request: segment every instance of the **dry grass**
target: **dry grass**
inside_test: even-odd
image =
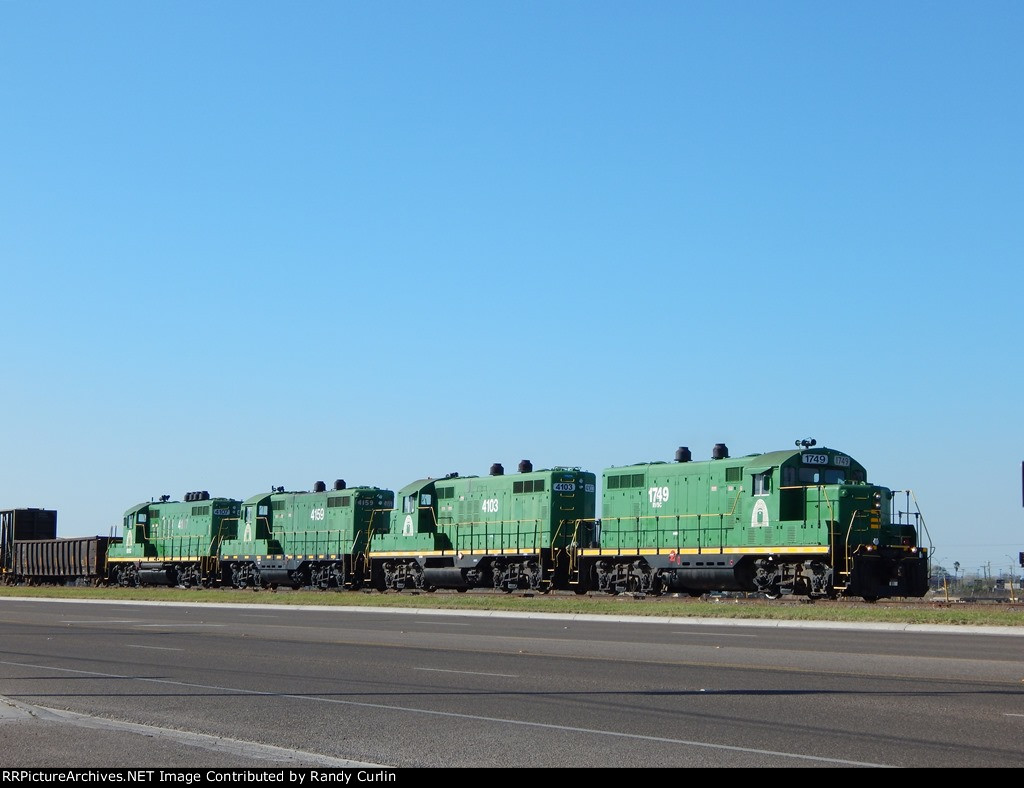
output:
[[[941,598],[918,600],[887,600],[872,604],[856,600],[769,600],[753,597],[745,598],[669,596],[638,598],[631,596],[552,594],[497,594],[485,592],[457,593],[441,591],[434,593],[277,591],[191,590],[168,588],[127,589],[111,588],[19,587],[0,587],[0,597],[70,598],[152,602],[185,602],[195,604],[248,604],[314,606],[369,606],[389,608],[425,608],[451,610],[489,610],[530,614],[611,615],[682,618],[702,617],[707,618],[863,622],[973,626],[1024,627],[1024,602],[958,602]]]

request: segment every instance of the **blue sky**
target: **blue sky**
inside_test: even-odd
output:
[[[1018,2],[536,2],[255,2],[173,0],[0,0],[0,244],[4,383],[0,388],[0,507],[55,507],[62,535],[107,534],[133,503],[199,489],[240,499],[275,485],[306,490],[318,479],[397,488],[422,476],[486,474],[491,463],[580,466],[589,470],[671,457],[679,445],[703,460],[720,441],[735,455],[787,448],[806,436],[855,456],[878,484],[915,491],[940,563],[1008,572],[1024,546],[1021,313],[1024,198],[1023,5]]]

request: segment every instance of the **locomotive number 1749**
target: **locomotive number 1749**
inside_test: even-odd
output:
[[[648,493],[650,505],[654,508],[660,508],[668,501],[670,492],[667,486],[661,487],[653,487],[649,488]]]

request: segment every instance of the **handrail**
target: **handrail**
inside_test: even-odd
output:
[[[933,554],[934,550],[932,539],[928,531],[924,517],[917,500],[916,495],[912,489],[902,491],[908,496],[908,510],[907,514],[910,515],[909,508],[909,500],[913,500],[917,522],[914,529],[917,530],[917,524],[921,525],[918,533],[918,537],[916,540],[919,547],[921,542],[920,535],[922,531],[928,540],[928,548],[929,554]]]
[[[637,535],[638,547],[645,534],[652,533],[656,535],[671,530],[678,532],[674,546],[666,545],[658,545],[656,549],[659,553],[663,550],[670,552],[685,549],[686,534],[694,532],[697,536],[697,554],[722,554],[726,532],[732,530],[731,526],[725,526],[725,520],[732,513],[699,513],[664,515],[637,515],[629,517],[601,517],[602,533],[604,524],[615,522],[619,524],[618,534],[631,533]],[[716,533],[716,540],[708,539],[705,543],[701,543],[701,534]],[[659,527],[664,520],[674,521],[672,529]],[[654,520],[655,527],[651,529],[641,527],[646,521]],[[708,526],[702,522],[708,519],[717,520],[717,526]],[[631,522],[635,524],[635,528],[630,529],[622,528],[621,524]],[[697,520],[694,527],[686,527],[685,520]],[[624,549],[621,544],[618,549]]]
[[[503,547],[518,552],[538,552],[545,548],[540,546],[542,535],[547,531],[549,521],[541,517],[493,520],[489,519],[459,520],[452,523],[440,523],[437,513],[431,505],[417,506],[417,511],[429,511],[435,530],[447,529],[452,549],[477,552],[476,540],[483,539],[485,543],[489,537],[497,537],[502,541],[509,537],[512,543]],[[552,562],[557,551],[560,536],[567,520],[561,518],[552,533],[551,543],[547,546],[551,550]],[[483,534],[476,531],[483,525]],[[468,547],[463,542],[468,538],[469,542]],[[532,538],[532,542],[525,546],[527,540]]]

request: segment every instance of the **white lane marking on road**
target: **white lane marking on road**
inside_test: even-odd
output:
[[[202,622],[185,622],[181,623],[146,623],[138,625],[141,627],[151,628],[172,627],[206,627],[221,628],[227,625],[211,623],[209,624]]]
[[[129,679],[148,683],[257,696],[285,698],[307,703],[316,702],[353,707],[378,709],[435,716],[593,735],[688,746],[708,749],[791,758],[798,760],[818,762],[849,766],[888,768],[886,764],[854,761],[795,753],[710,743],[690,740],[606,730],[584,728],[529,721],[433,710],[387,704],[316,697],[284,693],[199,684],[165,679],[158,679],[63,668],[27,663],[0,661],[3,665],[114,679]]]
[[[153,738],[169,739],[192,747],[298,767],[313,766],[387,768],[383,765],[336,758],[316,753],[251,742],[107,719],[79,713],[26,704],[8,699],[0,699],[13,713],[22,715],[19,719],[31,718],[74,725],[79,727],[133,733]]]
[[[455,673],[463,675],[472,675],[494,677],[500,677],[519,678],[519,676],[514,674],[489,673],[483,672],[464,671],[448,669],[442,669],[418,667],[413,670],[429,672]]]

